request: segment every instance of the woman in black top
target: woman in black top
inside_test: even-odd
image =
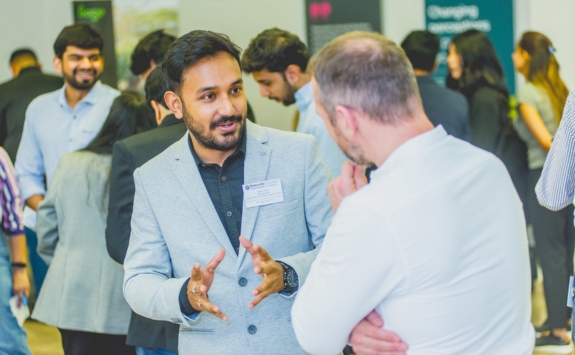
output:
[[[527,192],[526,175],[528,170],[527,163],[527,151],[525,143],[519,138],[513,128],[512,121],[509,116],[509,93],[503,81],[503,71],[492,44],[486,34],[477,30],[469,30],[455,36],[449,46],[447,61],[450,74],[451,85],[465,95],[469,102],[471,131],[471,143],[494,154],[500,158],[507,167],[518,193],[525,205]]]

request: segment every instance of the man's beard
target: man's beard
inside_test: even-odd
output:
[[[330,123],[337,137],[336,142],[339,147],[349,160],[350,159],[355,165],[362,166],[368,166],[374,163],[370,161],[364,156],[363,149],[359,146],[351,143],[344,138],[339,129],[334,123],[336,118],[330,116]],[[346,144],[341,143],[343,140]]]
[[[245,123],[245,118],[240,115],[228,116],[223,116],[218,118],[210,123],[209,131],[207,132],[203,125],[192,118],[187,112],[184,104],[182,107],[184,121],[188,129],[199,143],[206,148],[221,151],[228,151],[237,147],[244,133],[243,127]],[[212,131],[216,129],[219,124],[237,123],[238,129],[234,131],[224,134],[224,139],[219,141]]]
[[[76,80],[76,74],[81,70],[75,68],[71,76],[64,71],[63,76],[67,84],[78,90],[88,90],[92,88],[99,79],[102,74],[93,69],[85,70],[87,69],[81,69],[82,71],[89,72],[93,74],[93,80],[84,81],[80,82]]]
[[[282,99],[282,104],[285,106],[289,106],[295,103],[295,94],[297,90],[293,87],[286,81],[286,91],[284,96]]]

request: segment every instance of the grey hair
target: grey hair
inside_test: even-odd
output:
[[[421,105],[418,88],[411,64],[403,50],[392,41],[380,34],[365,32],[351,32],[336,38],[323,47],[311,60],[310,69],[319,87],[318,99],[333,121],[336,106],[340,105],[352,108],[367,115],[372,119],[381,123],[394,124],[400,120],[413,116]]]

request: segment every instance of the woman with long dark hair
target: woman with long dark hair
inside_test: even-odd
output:
[[[124,92],[114,100],[108,116],[99,133],[85,149],[65,155],[60,162],[44,199],[39,205],[37,217],[38,250],[40,255],[49,265],[48,272],[34,310],[33,317],[60,329],[65,355],[106,354],[135,354],[135,349],[126,345],[126,336],[132,311],[122,296],[123,268],[109,257],[106,247],[105,236],[112,148],[115,142],[156,126],[154,118],[142,95],[134,92]]]
[[[537,254],[544,276],[543,281],[548,317],[545,323],[539,330],[549,332],[537,339],[536,346],[537,351],[560,353],[572,353],[566,333],[567,323],[571,313],[565,304],[565,296],[568,291],[569,278],[573,271],[573,260],[575,232],[572,219],[573,209],[572,204],[559,211],[553,212],[539,205],[535,192],[535,186],[540,177],[553,138],[558,128],[569,92],[559,74],[559,65],[554,54],[555,49],[551,41],[543,34],[530,31],[523,34],[512,56],[515,68],[528,82],[517,91],[517,97],[519,116],[515,126],[521,138],[526,142],[528,149],[529,177],[529,203]]]
[[[515,132],[512,121],[509,116],[509,92],[505,85],[503,70],[492,43],[486,34],[477,30],[469,30],[455,36],[449,46],[447,61],[450,74],[450,84],[465,95],[468,100],[470,109],[471,143],[493,153],[501,159],[508,169],[516,189],[525,205],[527,190],[527,148]]]

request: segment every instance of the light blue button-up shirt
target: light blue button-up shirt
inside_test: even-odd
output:
[[[44,175],[48,186],[62,156],[66,154],[86,147],[95,137],[99,132],[107,116],[113,100],[119,95],[118,91],[98,81],[86,96],[73,109],[69,106],[65,94],[66,85],[56,91],[41,95],[32,101],[27,109],[22,137],[17,154],[15,165],[17,179],[20,187],[22,199],[25,201],[35,194],[45,195],[46,191]]]
[[[331,172],[334,178],[340,176],[342,164],[349,159],[342,152],[337,144],[330,136],[323,120],[316,112],[316,108],[313,98],[311,82],[299,89],[295,94],[296,104],[300,113],[299,122],[297,128],[297,132],[309,134],[313,135],[317,141],[319,151]]]

